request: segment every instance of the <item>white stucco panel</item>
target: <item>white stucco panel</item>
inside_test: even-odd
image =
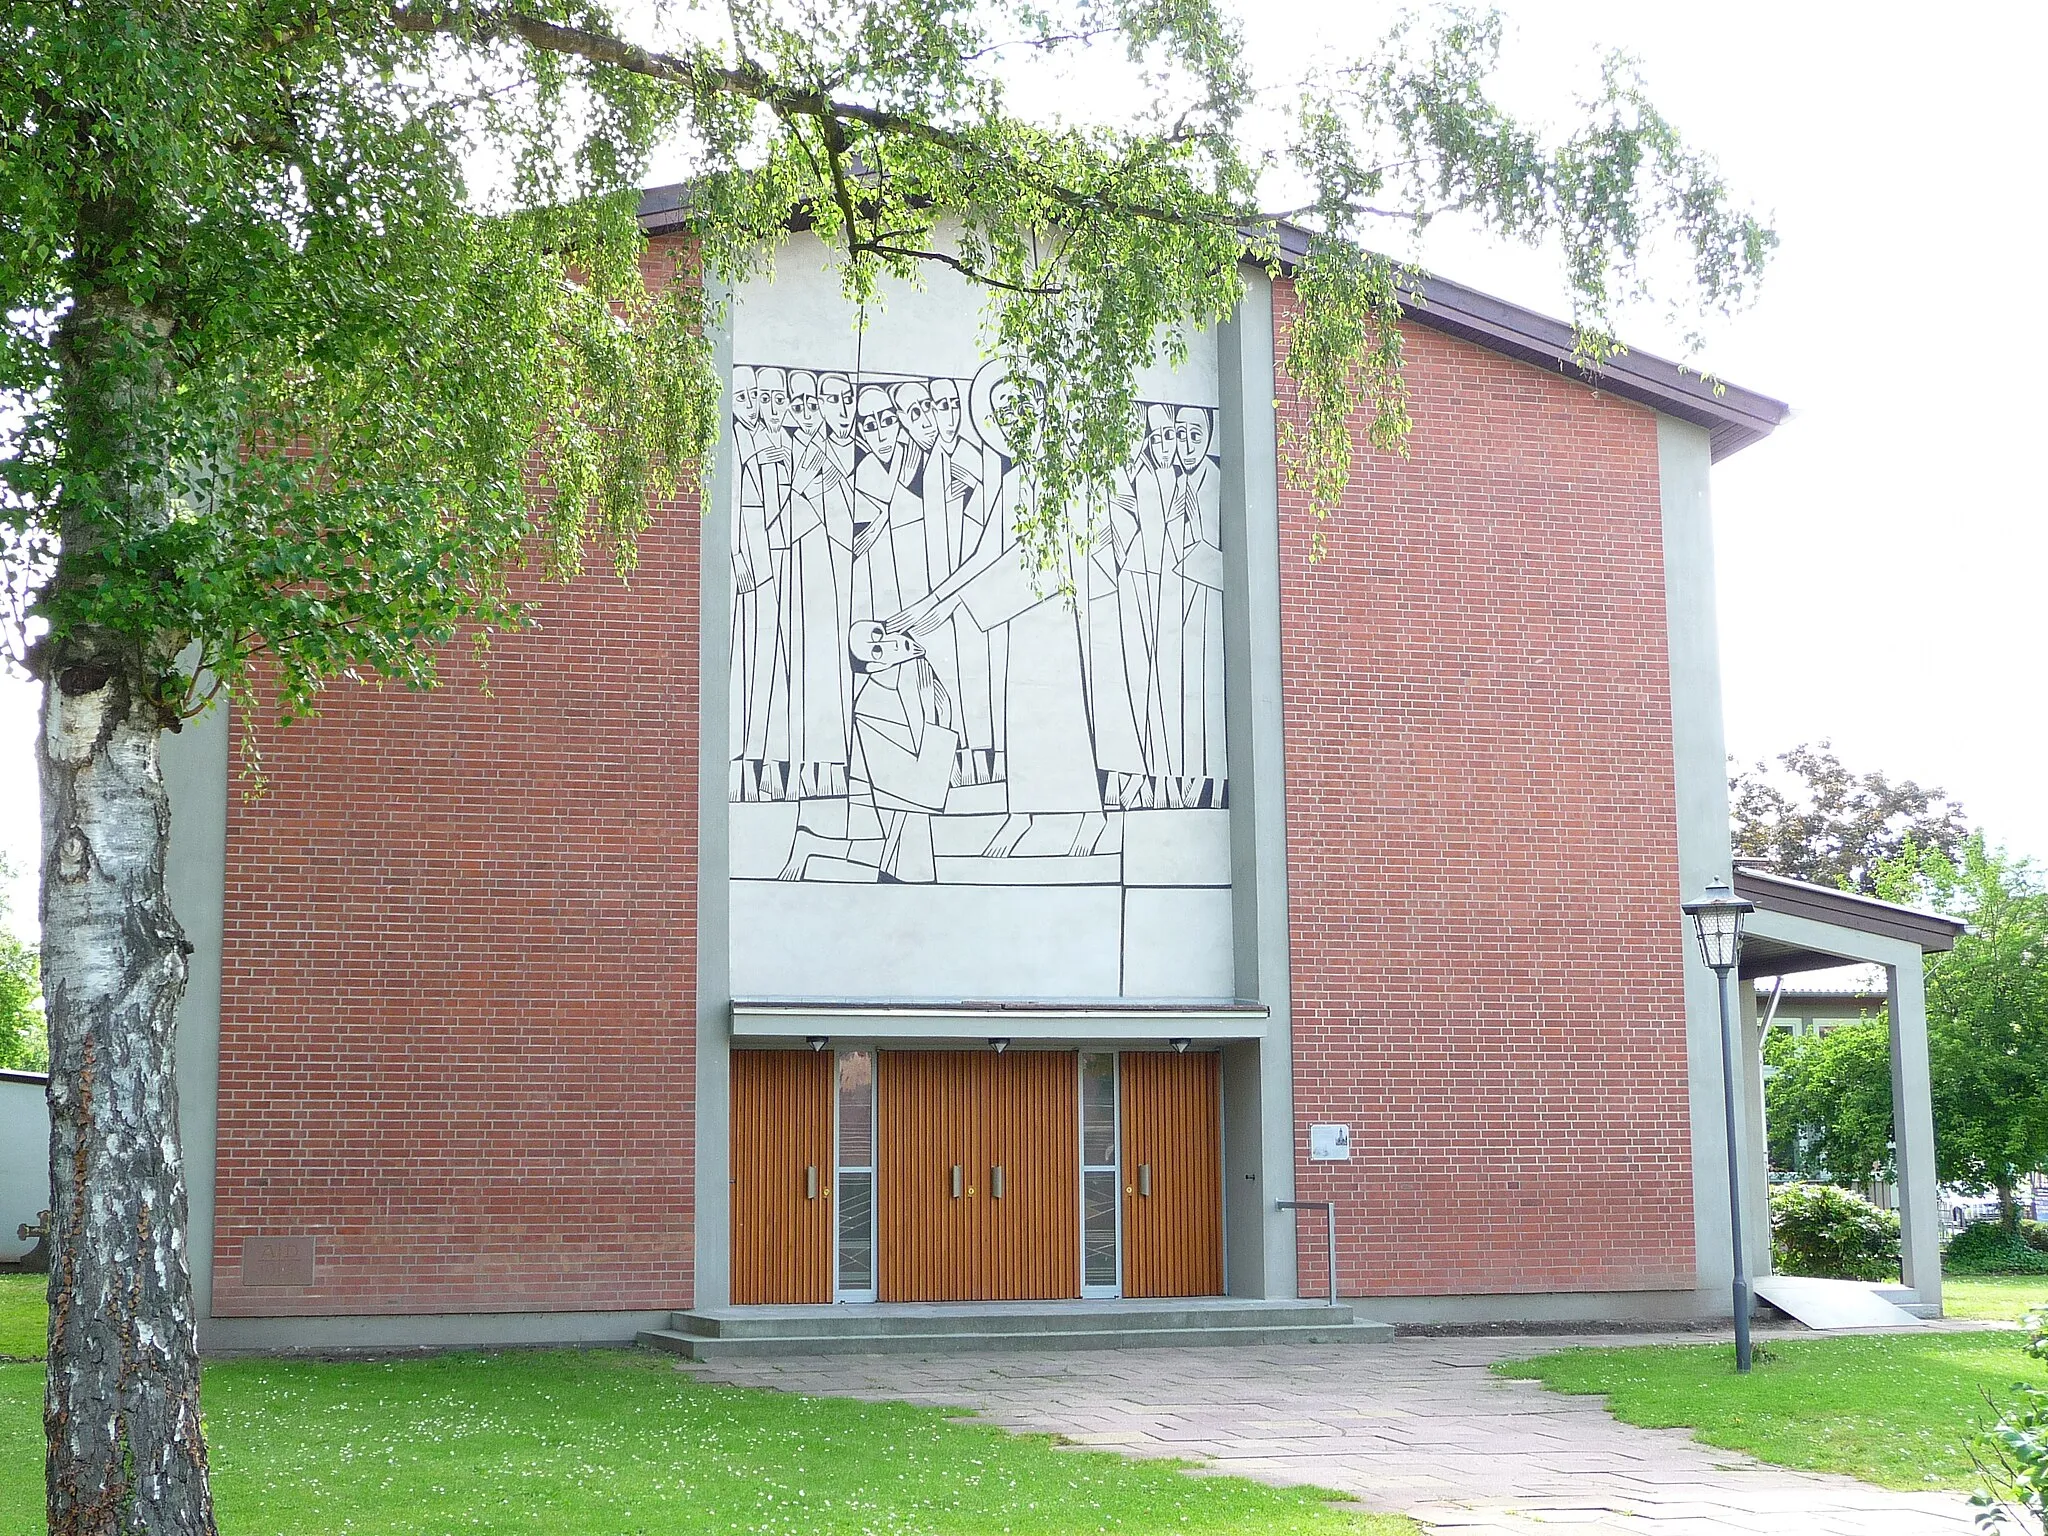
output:
[[[1050,579],[1032,575],[1017,556],[1012,529],[1031,497],[1008,452],[1005,405],[1021,386],[982,354],[980,296],[956,275],[938,270],[921,291],[898,287],[862,328],[816,240],[801,236],[779,256],[776,273],[735,296],[731,435],[733,616],[728,750],[734,994],[785,998],[1215,998],[1232,996],[1216,351],[1213,336],[1195,336],[1183,370],[1152,369],[1143,380],[1139,448]]]

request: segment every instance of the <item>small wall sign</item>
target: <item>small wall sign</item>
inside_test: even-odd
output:
[[[254,1235],[244,1239],[241,1260],[241,1284],[251,1287],[310,1287],[314,1282],[314,1237],[299,1235]]]
[[[1348,1161],[1350,1157],[1349,1126],[1344,1124],[1312,1124],[1309,1129],[1309,1151],[1311,1161]]]

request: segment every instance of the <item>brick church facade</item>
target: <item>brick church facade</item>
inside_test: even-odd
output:
[[[737,294],[718,350],[735,412],[704,499],[658,507],[630,585],[601,572],[533,593],[540,622],[475,662],[451,652],[435,693],[335,686],[314,721],[264,735],[266,793],[246,798],[230,767],[232,722],[212,718],[171,745],[174,893],[199,945],[180,1049],[198,1281],[215,1347],[623,1339],[674,1310],[742,1304],[1320,1293],[1324,1232],[1281,1201],[1334,1201],[1339,1294],[1386,1321],[1701,1316],[1724,1309],[1729,1218],[1712,988],[1677,906],[1729,866],[1707,494],[1711,462],[1768,434],[1784,407],[1632,353],[1590,382],[1572,368],[1568,327],[1438,282],[1403,328],[1414,431],[1407,456],[1361,455],[1321,561],[1276,443],[1297,407],[1284,366],[1292,283],[1255,277],[1238,320],[1195,341],[1187,369],[1143,381],[1146,440],[1063,598],[1019,589],[1001,529],[1019,491],[1001,444],[1001,390],[974,354],[971,298],[937,286],[854,335],[801,236],[775,277]],[[673,195],[647,198],[652,265],[684,259]]]

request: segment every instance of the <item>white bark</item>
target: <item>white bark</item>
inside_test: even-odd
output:
[[[46,1409],[49,1531],[69,1536],[148,1532],[152,1536],[211,1536],[214,1526],[199,1417],[199,1365],[190,1272],[184,1245],[186,1199],[178,1137],[172,1032],[190,953],[163,889],[170,809],[160,771],[161,715],[134,685],[136,670],[59,661],[49,669],[39,747],[43,794],[43,964],[51,1049],[51,1305]]]

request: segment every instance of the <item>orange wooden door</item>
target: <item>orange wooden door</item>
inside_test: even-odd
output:
[[[1220,1056],[1212,1052],[1128,1052],[1121,1054],[1122,1174],[1125,1186],[1123,1289],[1127,1297],[1220,1295],[1223,1288],[1221,1194]]]
[[[830,1052],[741,1050],[731,1053],[731,1265],[730,1292],[733,1303],[827,1303],[832,1299],[832,1145],[834,1058]]]
[[[976,1300],[972,1257],[980,1248],[979,1180],[973,1175],[982,1153],[977,1100],[986,1101],[989,1055],[982,1053],[886,1051],[878,1057],[876,1083],[876,1231],[877,1297],[883,1301]],[[953,1193],[957,1168],[960,1194]]]
[[[986,1243],[982,1294],[997,1301],[1072,1298],[1080,1296],[1078,1062],[1075,1052],[1011,1050],[997,1059],[985,1134]],[[998,1196],[996,1169],[1002,1170]]]
[[[950,1301],[1060,1298],[1079,1295],[1077,1075],[1075,1056],[1062,1052],[884,1052],[877,1070],[876,1200],[878,1297],[886,1301]]]

